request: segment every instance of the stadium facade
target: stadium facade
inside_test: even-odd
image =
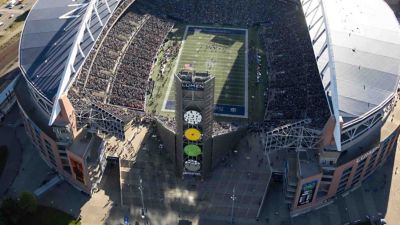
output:
[[[396,149],[400,126],[392,121],[398,110],[396,104],[398,97],[400,51],[399,24],[393,12],[385,2],[373,0],[365,1],[338,1],[312,0],[310,1],[301,1],[303,12],[305,16],[319,73],[328,101],[331,113],[331,117],[324,127],[322,138],[322,147],[319,153],[319,172],[298,182],[292,209],[293,214],[301,213],[322,204],[327,203],[337,196],[360,186],[362,182],[372,174],[374,170],[384,163],[392,151]]]
[[[309,129],[307,120],[275,128],[259,139],[265,142],[265,153],[269,154],[272,148],[279,149],[286,148],[284,143],[277,146],[279,141],[289,143],[289,133],[294,131],[301,140],[295,139],[292,143],[300,143],[287,159],[282,174],[284,184],[285,200],[290,207],[292,215],[297,215],[327,204],[339,195],[360,186],[364,180],[383,164],[396,148],[400,124],[395,124],[392,118],[399,110],[396,104],[399,79],[400,51],[400,31],[398,21],[384,0],[300,0],[299,6],[303,11],[314,54],[330,115],[321,130]],[[38,0],[28,15],[21,38],[19,53],[20,67],[24,78],[19,81],[15,89],[18,105],[23,117],[26,131],[44,161],[74,186],[88,193],[95,191],[101,179],[107,157],[114,159],[119,157],[106,151],[106,142],[111,137],[123,141],[129,129],[144,118],[144,110],[141,104],[127,102],[132,108],[107,104],[100,97],[109,90],[108,85],[104,92],[81,92],[81,86],[91,79],[92,63],[102,57],[99,53],[113,32],[113,27],[129,6],[136,3],[132,0],[91,0],[72,5],[70,0]],[[183,143],[178,141],[183,131],[169,129],[158,119],[158,130],[171,157],[184,166],[183,158],[175,156],[179,144],[182,153]],[[228,142],[237,139],[238,135],[226,136],[220,135],[222,139],[217,139],[210,150],[215,154]],[[133,23],[139,31],[142,26],[141,21],[153,21],[145,16]],[[166,23],[161,36],[168,33],[173,25]],[[303,154],[309,146],[313,153]],[[155,45],[162,45],[163,39]]]

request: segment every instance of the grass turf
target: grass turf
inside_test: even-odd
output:
[[[215,89],[214,104],[245,106],[245,56],[246,58],[245,45],[246,37],[244,32],[242,33],[229,32],[223,33],[204,32],[200,29],[189,29],[186,35],[185,40],[176,72],[184,68],[185,64],[192,64],[195,71],[208,71],[215,76]],[[167,100],[175,100],[174,84],[172,86]],[[223,28],[212,28],[217,31]]]
[[[264,114],[264,92],[266,85],[268,75],[264,73],[262,75],[259,84],[256,84],[256,78],[257,64],[253,58],[255,53],[259,54],[262,58],[262,62],[260,71],[266,71],[266,57],[264,52],[263,43],[259,38],[259,26],[248,27],[248,45],[249,49],[248,74],[248,121],[259,121],[263,120]],[[163,108],[168,92],[169,85],[171,81],[174,68],[178,60],[176,56],[165,64],[165,72],[163,77],[159,77],[158,74],[161,69],[161,61],[165,56],[164,51],[159,51],[157,55],[158,60],[156,62],[152,71],[151,76],[155,83],[153,95],[147,99],[146,111],[151,114],[160,115],[170,117],[174,117],[174,112],[167,111]],[[180,23],[176,23],[173,30],[168,37],[168,41],[163,45],[162,49],[165,50],[175,42],[181,43],[183,41],[185,30],[188,24]],[[237,122],[242,118],[221,117],[217,117],[214,119],[221,121],[233,121]],[[213,28],[218,28],[218,25],[213,25]],[[173,94],[169,93],[169,97]]]

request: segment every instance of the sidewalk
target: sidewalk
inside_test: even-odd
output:
[[[54,177],[54,173],[41,158],[37,149],[34,147],[26,133],[24,127],[17,127],[16,130],[17,137],[19,144],[22,148],[21,157],[22,155],[19,171],[16,176],[13,183],[10,188],[10,191],[6,194],[14,196],[18,193],[26,191],[32,193],[43,184],[50,180],[50,179]]]
[[[0,199],[4,196],[14,181],[17,175],[18,177],[19,170],[22,160],[22,151],[21,147],[17,138],[17,128],[14,128],[8,124],[15,124],[18,120],[19,116],[17,107],[15,105],[12,110],[7,114],[5,120],[0,128],[0,145],[6,145],[8,148],[8,156],[6,164],[2,174],[0,178]]]
[[[53,178],[51,170],[40,157],[38,152],[32,144],[25,131],[24,127],[19,125],[22,123],[16,104],[7,115],[5,120],[0,128],[0,145],[8,145],[9,156],[7,162],[0,180],[0,198],[7,196],[15,196],[24,191],[33,192],[39,187],[48,179]]]

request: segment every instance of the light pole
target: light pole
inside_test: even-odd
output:
[[[231,198],[232,202],[231,217],[231,224],[235,223],[234,222],[234,204],[236,199],[235,192],[235,188],[234,186]]]
[[[142,207],[141,211],[141,215],[142,219],[145,219],[145,209],[144,204],[143,191],[142,180],[140,177],[140,184],[138,189],[140,190],[141,196]]]

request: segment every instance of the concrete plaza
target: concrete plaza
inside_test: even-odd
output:
[[[400,154],[393,154],[385,165],[380,168],[365,181],[361,187],[342,197],[338,197],[334,202],[324,207],[294,218],[290,218],[288,207],[283,202],[282,184],[271,182],[259,221],[255,219],[256,209],[262,195],[258,192],[261,186],[255,176],[264,176],[254,172],[249,176],[245,171],[248,167],[258,169],[257,164],[251,163],[252,156],[257,158],[256,147],[252,147],[253,155],[245,155],[246,151],[236,159],[232,158],[226,163],[226,167],[222,164],[222,169],[216,169],[209,180],[202,181],[195,178],[182,179],[171,172],[173,167],[166,157],[164,152],[158,148],[158,141],[156,137],[148,137],[136,155],[134,164],[123,160],[121,167],[108,165],[102,181],[102,189],[89,199],[73,188],[62,185],[54,188],[44,195],[43,201],[57,205],[66,212],[71,211],[76,216],[81,215],[83,225],[116,224],[123,224],[124,217],[129,218],[130,224],[174,225],[183,224],[190,221],[192,225],[200,224],[217,225],[230,224],[232,203],[231,198],[233,186],[237,185],[236,192],[238,196],[234,210],[235,224],[254,225],[262,224],[275,225],[341,225],[363,219],[369,216],[383,215],[389,224],[397,224],[400,218],[400,171],[396,171],[400,165]],[[139,188],[139,175],[143,180],[143,190],[146,219],[143,220],[140,216],[142,206]],[[245,140],[238,149],[247,148],[247,144]],[[69,195],[61,195],[61,190],[68,191]],[[237,164],[240,168],[234,171],[232,165]],[[250,144],[258,144],[249,137]],[[76,202],[74,205],[63,203],[72,201]],[[121,184],[119,174],[122,174]],[[256,194],[252,191],[255,186]],[[260,145],[257,150],[261,151]]]
[[[246,222],[255,221],[269,178],[269,173],[260,161],[266,162],[262,153],[250,146],[248,140],[244,139],[239,145],[237,150],[228,155],[225,160],[214,170],[210,178],[203,179],[189,176],[182,177],[175,174],[173,165],[167,158],[164,151],[159,148],[159,142],[155,136],[149,136],[145,144],[137,153],[133,161],[121,160],[121,196],[124,207],[128,207],[134,219],[140,221],[141,208],[143,204],[150,224],[178,224],[181,219],[201,224],[221,224],[230,223],[233,208],[233,219],[238,222]],[[140,178],[143,182],[143,202],[141,196],[139,188]],[[233,189],[235,189],[234,202],[232,201]]]

